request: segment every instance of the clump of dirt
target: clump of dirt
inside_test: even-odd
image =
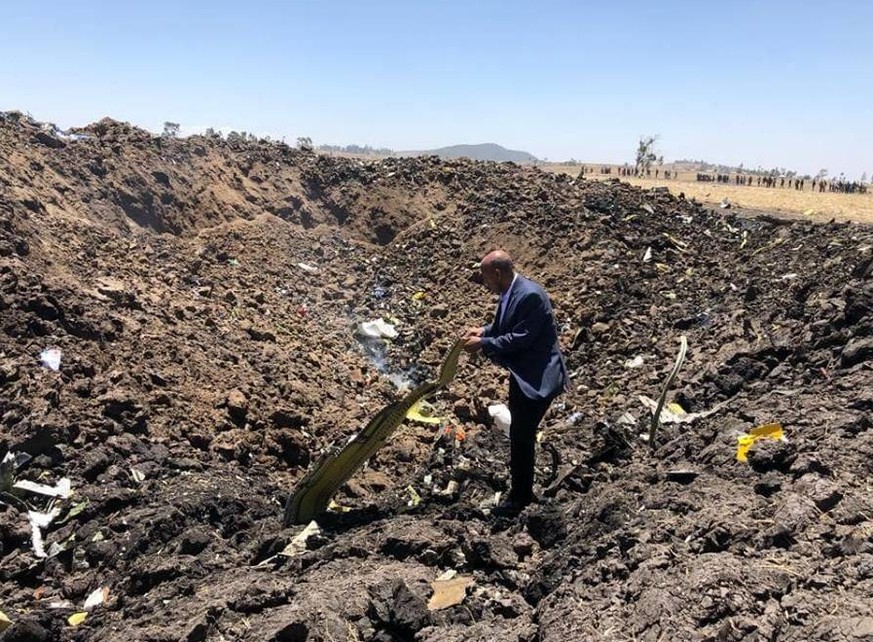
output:
[[[792,222],[719,214],[661,191],[581,181],[516,165],[418,158],[368,162],[323,156],[264,141],[160,138],[111,119],[68,133],[8,112],[0,122],[0,453],[26,453],[13,476],[50,485],[68,476],[74,495],[60,500],[12,489],[0,497],[0,608],[12,621],[0,640],[538,640],[873,640],[873,514],[868,489],[873,457],[871,356],[873,352],[873,232],[859,225]],[[538,466],[538,501],[514,521],[489,516],[497,492],[506,491],[508,444],[489,424],[487,405],[505,400],[506,374],[476,357],[463,359],[457,379],[433,401],[451,431],[410,422],[345,486],[300,555],[281,554],[301,528],[281,528],[282,501],[310,463],[332,444],[345,442],[407,384],[429,379],[462,329],[488,320],[494,304],[474,282],[478,259],[493,247],[505,247],[551,293],[573,384],[546,416]],[[639,396],[656,397],[673,363],[680,334],[688,337],[689,353],[670,398],[696,420],[663,425],[653,449],[642,438],[651,416]],[[433,581],[449,569],[474,580],[460,604],[429,610]],[[359,322],[380,318],[394,324],[400,335],[377,355],[362,348],[354,333]],[[766,422],[781,422],[787,441],[759,441],[744,464],[736,460],[737,437]],[[44,532],[46,557],[35,557],[27,509],[58,512]],[[108,597],[75,627],[67,620],[97,588]],[[62,353],[57,372],[40,362],[47,348]]]

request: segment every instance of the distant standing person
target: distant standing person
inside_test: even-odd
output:
[[[506,251],[496,250],[486,255],[479,266],[486,289],[501,296],[493,322],[483,327],[471,328],[466,332],[464,349],[469,353],[481,352],[492,361],[508,369],[510,373],[508,406],[511,414],[510,451],[511,489],[506,500],[492,510],[494,515],[514,517],[534,499],[533,490],[536,435],[537,428],[553,400],[565,390],[569,380],[565,363],[558,344],[558,332],[549,298],[541,286],[515,272],[512,259]]]

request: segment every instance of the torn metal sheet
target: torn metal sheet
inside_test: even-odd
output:
[[[475,584],[474,578],[465,576],[456,576],[455,571],[449,570],[430,584],[434,592],[428,603],[428,609],[432,611],[447,608],[461,603],[466,596],[467,588]]]
[[[61,478],[54,487],[26,480],[21,480],[14,483],[13,488],[24,490],[34,493],[40,494],[51,497],[68,498],[72,495],[71,482],[69,478]]]

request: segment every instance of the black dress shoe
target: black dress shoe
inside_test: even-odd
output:
[[[515,517],[520,514],[527,504],[511,498],[509,498],[491,510],[492,515],[500,517]]]

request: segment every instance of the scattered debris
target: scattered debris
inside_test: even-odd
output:
[[[665,475],[668,480],[683,484],[687,484],[693,481],[699,475],[696,471],[689,469],[673,469],[666,472]]]
[[[70,600],[64,599],[66,600],[54,600],[50,601],[46,604],[47,608],[54,610],[72,610],[76,607]]]
[[[83,623],[87,618],[88,612],[78,612],[77,613],[71,614],[68,618],[68,624],[73,627],[77,626]]]
[[[428,424],[440,424],[444,421],[442,417],[434,416],[435,408],[424,400],[420,400],[406,413],[406,418],[410,420]]]
[[[684,411],[680,405],[672,403],[664,405],[660,412],[660,423],[673,424],[691,423],[699,419],[705,418],[717,411],[718,407],[705,411],[694,413],[688,413]],[[647,396],[639,394],[638,398],[643,406],[649,410],[654,414],[658,406],[658,402]],[[626,423],[631,424],[636,423],[636,421],[631,414]]]
[[[27,515],[31,525],[32,533],[32,545],[34,553],[38,558],[43,558],[47,557],[44,547],[42,529],[46,529],[58,515],[60,511],[58,508],[53,508],[50,512],[44,513],[36,511],[28,511]]]
[[[367,338],[374,338],[383,339],[381,338],[393,339],[397,337],[398,333],[395,327],[381,319],[377,319],[372,321],[360,322],[357,327],[357,330],[360,335]]]
[[[627,369],[633,369],[638,368],[644,365],[644,359],[640,354],[632,359],[625,361],[624,366]]]
[[[598,629],[607,637],[742,638],[851,639],[869,610],[864,573],[870,547],[866,499],[871,405],[871,250],[873,235],[867,226],[773,221],[704,206],[618,182],[576,181],[527,166],[427,158],[355,161],[254,142],[204,137],[162,140],[120,123],[95,123],[93,142],[52,148],[33,140],[31,127],[0,119],[0,234],[0,460],[8,450],[33,453],[28,468],[9,466],[0,507],[1,607],[13,621],[14,639],[213,639],[548,639],[568,639]],[[341,489],[319,524],[330,534],[309,538],[303,555],[272,557],[276,572],[252,566],[282,550],[299,531],[280,527],[276,492],[318,468],[321,454],[358,437],[362,425],[397,397],[390,374],[403,373],[413,390],[465,325],[486,323],[492,311],[474,279],[480,250],[506,242],[522,272],[544,283],[552,297],[573,386],[545,416],[548,442],[536,452],[536,502],[515,525],[495,529],[487,511],[509,490],[508,445],[486,412],[490,402],[503,401],[506,373],[475,355],[459,369],[457,383],[436,402],[443,426],[407,422]],[[640,406],[638,392],[660,394],[674,334],[688,334],[689,354],[663,405],[656,441],[665,459],[655,462],[632,436],[647,429],[658,402]],[[789,443],[765,439],[748,450],[748,464],[736,465],[733,433],[757,426],[749,417],[794,418],[799,424]],[[477,578],[462,603],[428,613],[429,583],[447,567]],[[384,369],[353,338],[358,321],[380,318],[396,328],[397,339],[378,337]],[[112,579],[113,612],[65,627],[92,591]],[[36,512],[62,511],[42,533],[47,559],[34,558],[26,504]],[[67,500],[11,488],[21,478],[52,486],[64,475],[73,479],[75,495]],[[384,590],[373,613],[367,588],[397,577],[409,591]],[[246,414],[230,415],[223,402],[233,387],[246,392]],[[61,372],[51,372],[38,358],[44,348],[62,348]],[[255,341],[249,327],[272,331],[275,341]],[[206,539],[206,549],[191,548],[193,530]],[[684,423],[727,402],[715,417]],[[125,292],[107,286],[103,276],[121,280]],[[643,367],[622,367],[641,354]],[[402,423],[409,407],[394,409]],[[438,230],[427,224],[438,210]]]
[[[652,419],[649,432],[649,437],[648,441],[651,448],[654,449],[655,443],[656,432],[661,420],[661,411],[664,405],[667,394],[684,361],[688,345],[686,336],[682,335],[680,338],[680,349],[675,364],[666,381],[663,387],[657,403],[652,415]]]
[[[53,348],[43,350],[40,354],[40,359],[43,365],[56,372],[59,371],[62,357],[62,353],[60,349]]]
[[[69,498],[72,494],[70,478],[61,478],[55,486],[49,486],[30,481],[24,480],[17,481],[13,485],[14,488],[52,497]]]
[[[321,529],[314,519],[297,535],[293,538],[279,554],[290,558],[300,554],[307,550],[307,541],[312,537],[321,534]]]
[[[511,417],[511,413],[508,407],[504,404],[493,404],[488,407],[488,412],[492,419],[494,427],[504,433],[507,439],[510,435]]]
[[[740,462],[747,462],[747,454],[752,445],[758,441],[764,439],[771,439],[779,441],[785,441],[784,432],[780,423],[768,423],[752,428],[748,433],[738,437],[738,441],[736,459]]]
[[[109,587],[103,587],[96,589],[89,595],[83,606],[84,611],[88,611],[104,603],[108,600],[109,591]]]
[[[474,578],[465,576],[460,576],[453,570],[448,570],[430,584],[434,592],[428,603],[428,609],[434,611],[444,609],[462,603],[466,595],[467,589],[475,584]]]
[[[12,487],[13,481],[13,475],[15,460],[15,456],[9,451],[0,462],[0,492],[8,491]]]

